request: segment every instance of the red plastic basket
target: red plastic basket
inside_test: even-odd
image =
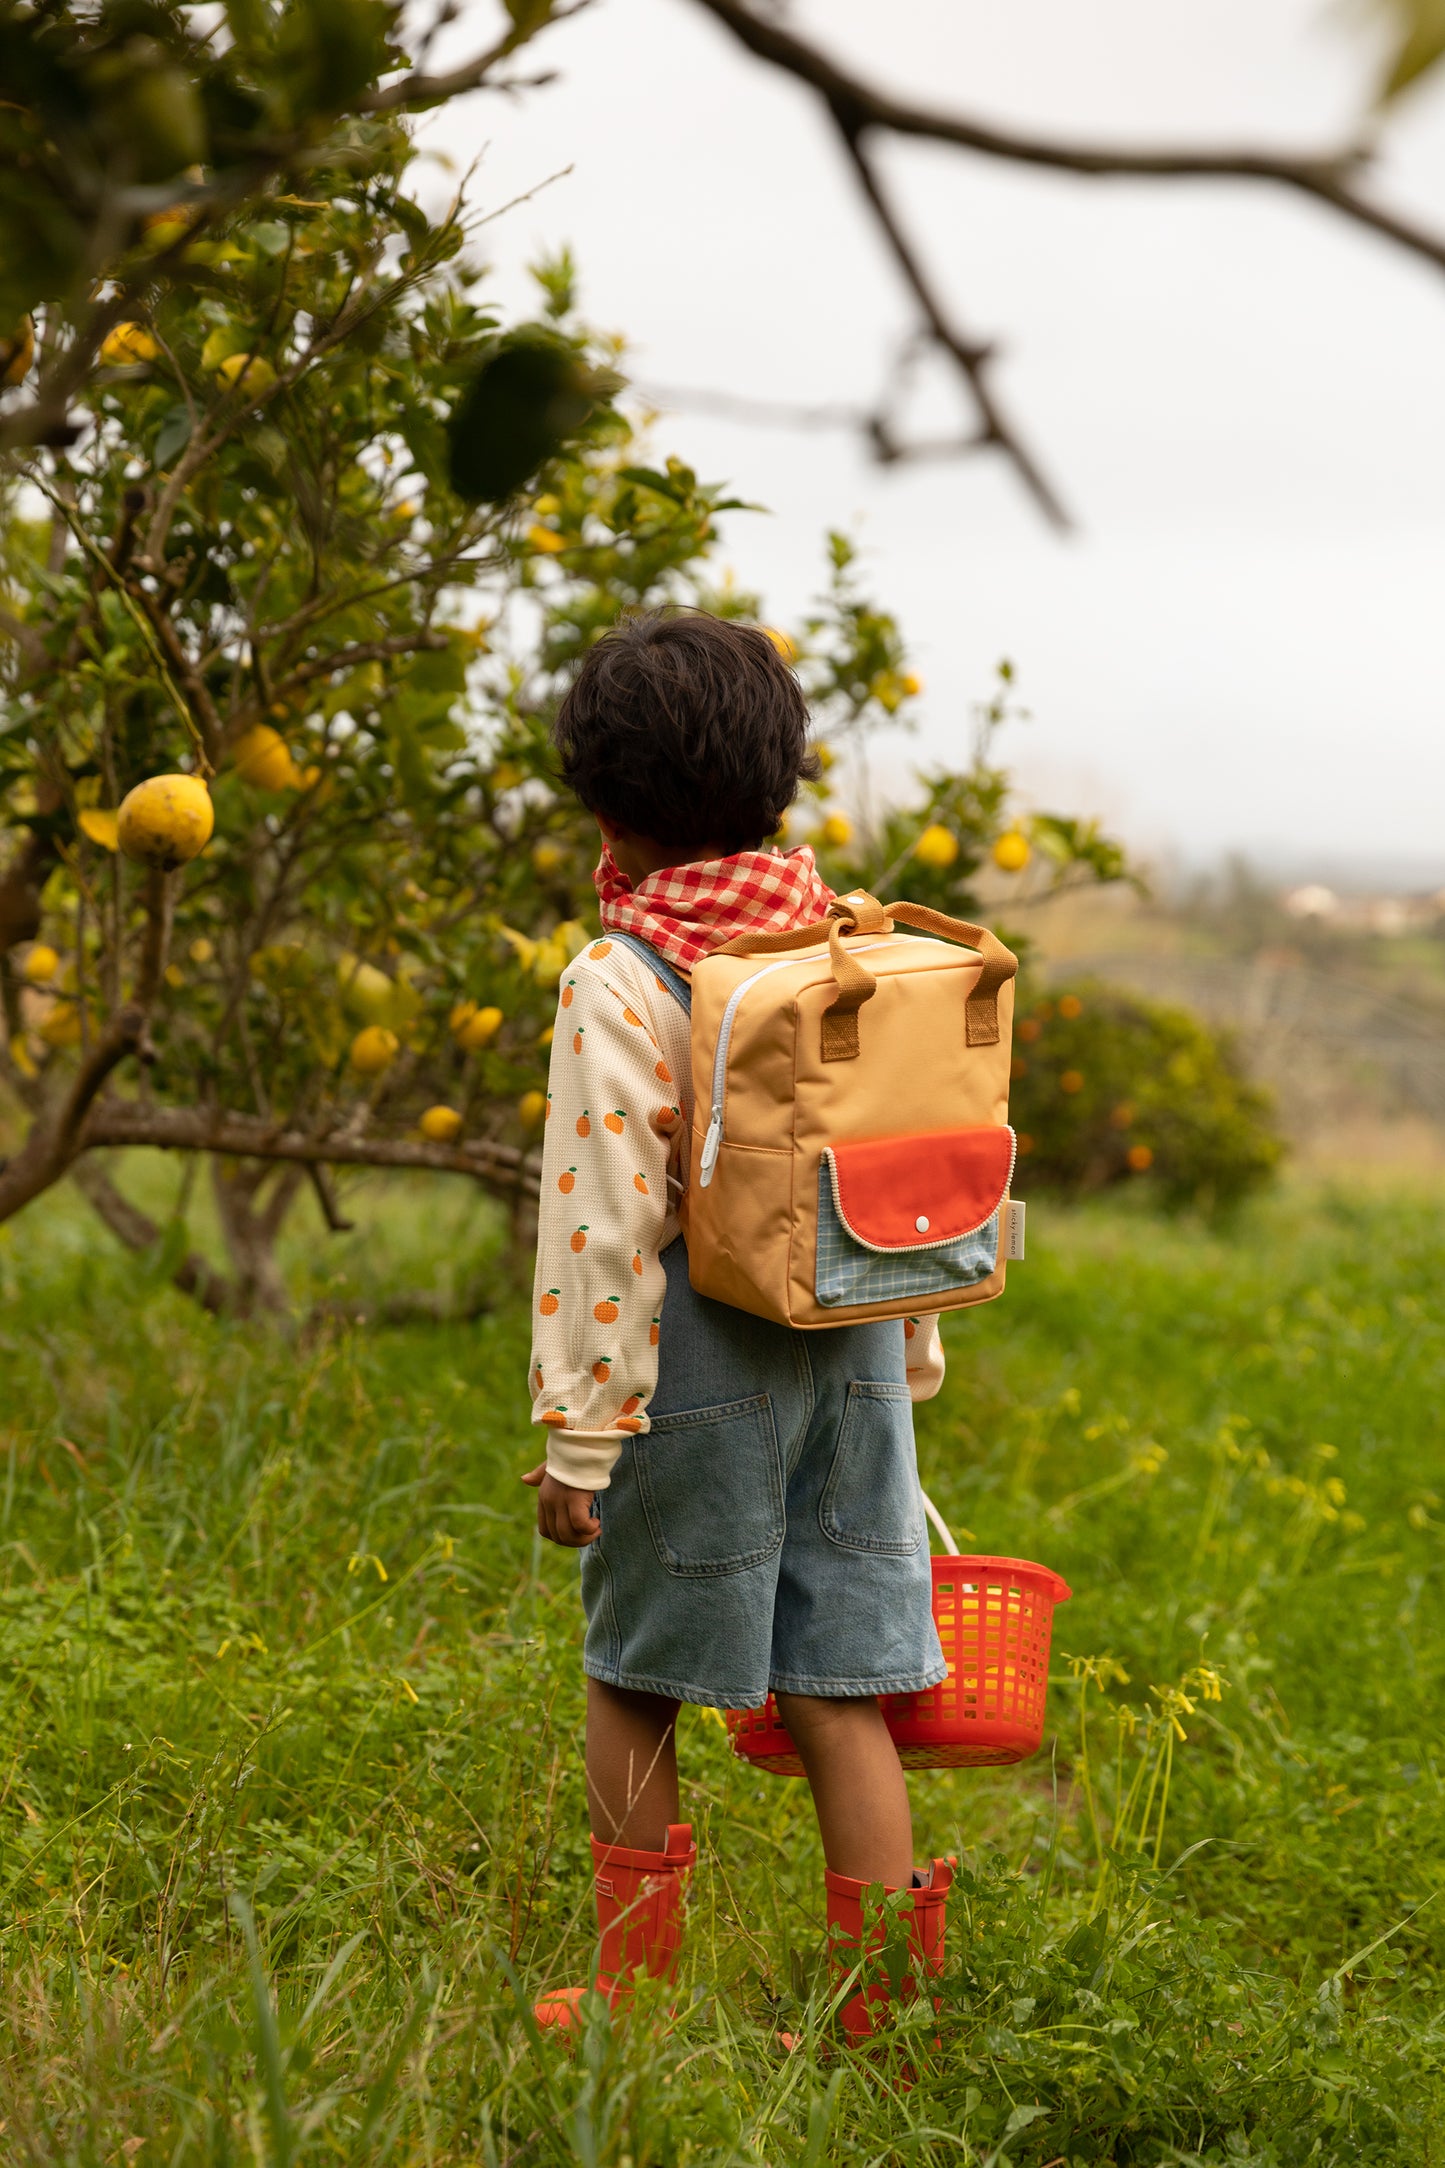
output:
[[[1054,1607],[1071,1596],[1067,1584],[1047,1567],[1018,1559],[950,1553],[931,1558],[933,1613],[948,1670],[946,1679],[925,1691],[881,1697],[886,1720],[904,1767],[921,1769],[1015,1764],[1037,1751],[1042,1741]],[[771,1694],[761,1709],[727,1713],[735,1753],[762,1768],[779,1775],[803,1775],[803,1766]]]

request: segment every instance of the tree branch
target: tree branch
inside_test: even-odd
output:
[[[69,1176],[110,1231],[131,1251],[143,1252],[154,1248],[161,1241],[161,1230],[117,1188],[99,1162],[82,1156],[70,1167]],[[223,1277],[195,1252],[186,1252],[172,1274],[173,1283],[213,1314],[220,1314],[232,1306],[233,1291]]]
[[[284,1128],[260,1118],[204,1109],[168,1109],[142,1106],[135,1101],[109,1100],[94,1109],[84,1131],[84,1148],[144,1146],[166,1150],[203,1151],[241,1158],[293,1161],[305,1165],[352,1165],[450,1172],[467,1175],[501,1194],[539,1195],[541,1166],[536,1155],[487,1141],[445,1147],[422,1139],[371,1137],[342,1130],[319,1136]]]
[[[853,112],[834,106],[832,115],[865,195],[924,316],[931,338],[953,358],[969,387],[979,415],[978,448],[995,447],[1009,459],[1050,523],[1066,532],[1072,523],[1060,500],[1033,457],[1004,416],[986,375],[995,353],[991,346],[968,340],[952,325],[892,210],[862,142],[862,126]],[[881,459],[902,456],[881,414],[872,423],[872,434]]]
[[[763,17],[745,0],[697,0],[700,5],[754,56],[812,89],[829,108],[876,218],[924,316],[930,338],[952,356],[982,417],[978,438],[964,438],[936,447],[898,445],[883,411],[863,419],[881,459],[918,456],[927,451],[995,447],[1005,454],[1054,524],[1068,524],[1056,496],[1000,411],[986,378],[990,350],[967,339],[951,325],[884,193],[864,141],[871,131],[943,143],[990,158],[1084,177],[1255,182],[1305,196],[1439,269],[1445,269],[1445,234],[1388,209],[1363,192],[1358,181],[1370,164],[1369,146],[1357,141],[1323,154],[1291,156],[1246,148],[1190,149],[1089,145],[1003,129],[879,90],[790,29],[774,14]]]

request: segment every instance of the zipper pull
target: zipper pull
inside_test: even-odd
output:
[[[723,1133],[723,1110],[721,1105],[715,1104],[712,1109],[710,1121],[702,1149],[700,1165],[700,1188],[710,1185],[721,1145]]]

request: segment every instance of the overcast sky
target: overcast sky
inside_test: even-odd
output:
[[[1445,881],[1445,276],[1309,206],[1255,187],[1084,182],[1012,169],[933,147],[891,147],[886,169],[962,322],[1006,347],[997,387],[1081,524],[1069,541],[1047,531],[1013,475],[995,460],[880,471],[845,434],[804,435],[677,411],[659,442],[771,508],[768,517],[731,516],[723,556],[785,621],[819,586],[823,529],[843,524],[863,541],[875,590],[900,615],[928,686],[921,731],[900,760],[957,752],[998,657],[1012,657],[1032,716],[1007,748],[1033,802],[1102,813],[1142,850],[1208,860],[1236,848],[1283,872],[1348,870],[1405,884]],[[573,245],[591,320],[626,333],[639,380],[805,402],[869,400],[911,312],[828,132],[805,92],[748,59],[692,0],[599,0],[534,49],[562,78],[512,105],[477,97],[431,124],[428,137],[464,160],[482,154],[477,200],[492,207],[570,164],[571,173],[488,229],[486,246],[507,300],[524,301],[523,265],[540,250]],[[1371,56],[1360,14],[1326,0],[918,0],[807,0],[790,17],[886,84],[988,119],[1104,139],[1316,146],[1334,141],[1363,97]],[[1445,80],[1408,100],[1391,127],[1379,188],[1445,232]],[[464,0],[463,44],[492,28],[493,0]]]

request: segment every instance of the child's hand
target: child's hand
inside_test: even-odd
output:
[[[537,1529],[544,1538],[565,1547],[587,1547],[600,1534],[600,1522],[593,1512],[593,1493],[563,1484],[549,1474],[544,1463],[521,1477],[522,1482],[537,1490]]]

